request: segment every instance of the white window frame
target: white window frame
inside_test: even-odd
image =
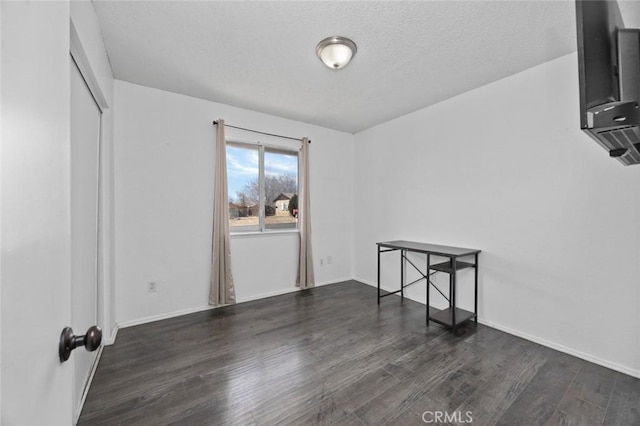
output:
[[[234,139],[226,139],[227,146],[229,145],[247,149],[258,149],[258,170],[259,191],[258,218],[259,220],[258,229],[246,230],[235,230],[230,226],[230,236],[260,235],[297,233],[299,232],[297,220],[295,227],[282,229],[267,229],[266,225],[265,208],[266,204],[265,185],[265,162],[264,158],[265,150],[278,151],[285,153],[290,153],[296,156],[298,165],[296,179],[299,184],[300,168],[300,149],[269,144],[265,144],[259,141],[248,141],[232,138]]]

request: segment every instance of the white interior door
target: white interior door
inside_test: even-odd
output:
[[[89,327],[98,323],[97,318],[98,217],[98,203],[100,126],[101,112],[74,61],[70,57],[71,63],[71,202],[71,259],[72,327],[76,335],[83,335]],[[82,348],[75,350],[71,359],[74,364],[74,414],[78,415],[86,385],[94,362],[98,352],[88,352]]]

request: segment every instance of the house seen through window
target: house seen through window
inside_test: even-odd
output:
[[[230,232],[260,231],[297,228],[298,158],[298,151],[234,142],[227,142],[227,166],[230,228]]]

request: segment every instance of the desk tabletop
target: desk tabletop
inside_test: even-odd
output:
[[[399,240],[399,241],[380,242],[376,243],[379,247],[383,247],[395,249],[402,249],[411,251],[451,257],[461,257],[479,253],[482,251],[477,249],[456,247],[431,244],[416,242]]]

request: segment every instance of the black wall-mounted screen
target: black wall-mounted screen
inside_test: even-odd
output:
[[[576,6],[580,101],[580,128],[609,152],[610,156],[625,165],[640,164],[640,29],[625,29],[617,0],[576,0]]]
[[[617,1],[577,1],[578,52],[579,60],[579,72],[581,96],[581,127],[586,128],[586,117],[587,109],[602,104],[619,100],[619,87],[617,71],[616,37],[617,29],[624,27]]]

